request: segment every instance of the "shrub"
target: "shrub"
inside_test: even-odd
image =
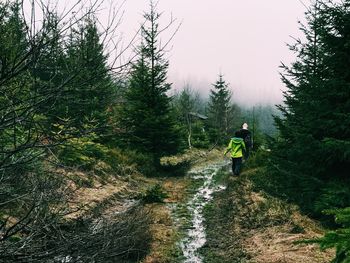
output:
[[[153,176],[157,175],[157,165],[155,159],[153,155],[147,153],[143,153],[136,151],[127,151],[126,154],[132,161],[132,162],[136,164],[136,167],[139,172],[146,176]]]
[[[151,174],[155,174],[155,169],[152,162],[154,160],[149,156],[132,151],[125,151],[118,148],[114,148],[112,149],[100,143],[94,141],[93,138],[75,138],[67,141],[65,145],[60,146],[58,153],[58,156],[61,162],[68,166],[77,167],[83,170],[92,171],[101,176],[115,173],[119,175],[124,175],[132,173],[136,167],[141,173],[148,175]]]
[[[251,151],[250,154],[247,164],[247,167],[251,168],[255,168],[268,165],[267,164],[267,162],[269,158],[270,153],[268,149],[263,148],[260,148],[256,151]]]
[[[208,136],[209,135],[205,132],[203,123],[200,121],[196,121],[198,122],[194,122],[192,128],[192,146],[199,148],[209,148],[210,144]]]
[[[164,201],[164,199],[168,197],[167,193],[165,192],[159,183],[148,188],[142,197],[141,197],[144,202],[149,203],[160,203]]]
[[[57,220],[53,222],[51,217],[45,218],[41,218],[26,228],[27,232],[32,234],[35,229],[36,234],[27,236],[23,235],[21,239],[15,238],[2,243],[0,247],[0,262],[14,263],[17,262],[34,262],[38,263],[57,262],[99,262],[108,263],[119,262],[124,263],[139,262],[148,254],[152,239],[150,229],[151,220],[150,213],[141,206],[137,205],[122,213],[114,215],[109,219],[103,218],[94,218],[90,216],[71,221]],[[44,222],[46,227],[41,227]]]
[[[91,170],[96,163],[100,160],[106,159],[108,152],[109,151],[107,147],[99,143],[94,142],[90,137],[83,137],[81,138],[74,138],[70,139],[63,145],[59,147],[58,154],[58,158],[66,165],[71,166],[78,167],[85,170]]]

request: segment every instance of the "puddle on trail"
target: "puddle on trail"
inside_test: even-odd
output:
[[[185,204],[188,215],[186,216],[189,218],[185,228],[185,237],[180,242],[180,247],[182,251],[184,259],[183,263],[201,263],[202,259],[197,250],[204,245],[206,241],[206,236],[205,232],[203,210],[206,204],[212,200],[214,192],[220,191],[225,189],[225,186],[216,184],[214,178],[220,169],[227,165],[227,162],[221,162],[216,164],[208,166],[200,170],[193,170],[189,172],[189,175],[194,182],[198,181],[201,183],[195,191],[193,195],[187,203]],[[175,221],[179,222],[181,220],[178,215],[175,214]]]

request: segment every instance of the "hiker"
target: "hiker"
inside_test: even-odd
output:
[[[239,132],[240,131],[236,131],[235,133],[235,137],[231,138],[231,139],[227,148],[224,154],[225,156],[229,152],[231,153],[232,163],[232,169],[233,175],[237,176],[241,173],[240,172],[242,161],[243,153],[246,149],[246,147],[243,139],[239,137],[238,138]]]
[[[242,128],[238,131],[237,136],[238,137],[243,139],[245,143],[246,149],[246,150],[244,153],[244,159],[247,160],[249,156],[250,150],[253,146],[251,133],[248,129],[248,125],[247,123],[243,123]]]

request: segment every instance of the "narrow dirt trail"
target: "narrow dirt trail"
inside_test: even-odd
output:
[[[320,251],[316,245],[309,245],[295,244],[296,241],[320,236],[323,232],[316,222],[304,215],[301,215],[297,207],[261,192],[257,192],[253,185],[252,177],[260,174],[260,169],[246,167],[239,178],[229,177],[229,160],[223,160],[222,153],[218,152],[213,158],[203,161],[200,165],[196,165],[183,177],[164,178],[162,185],[169,195],[164,204],[154,205],[157,220],[154,226],[156,241],[151,254],[143,263],[210,263],[257,262],[262,263],[303,262],[329,262],[334,255],[334,251]]]
[[[204,168],[199,169],[195,169],[189,172],[190,179],[199,182],[194,190],[194,195],[190,196],[189,200],[184,205],[188,212],[187,220],[185,220],[187,226],[185,228],[184,235],[180,242],[180,246],[183,256],[183,262],[188,263],[201,263],[202,259],[198,252],[198,251],[206,242],[206,235],[205,231],[203,209],[213,198],[213,193],[225,189],[225,186],[216,184],[214,178],[218,171],[227,165],[227,163],[222,161],[209,165]],[[173,213],[175,221],[179,222],[180,217],[175,208],[175,212]]]
[[[194,158],[191,156],[191,168],[187,173],[182,176],[169,177],[161,179],[161,184],[168,196],[163,204],[155,204],[151,205],[154,216],[154,222],[152,229],[154,240],[150,254],[141,263],[172,263],[195,262],[202,262],[198,251],[206,242],[203,211],[204,207],[212,200],[212,194],[225,188],[217,185],[216,176],[218,171],[227,164],[227,160],[223,160],[222,155],[222,151],[215,149],[210,152],[201,151],[195,154]]]

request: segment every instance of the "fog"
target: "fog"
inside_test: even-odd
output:
[[[236,0],[158,0],[157,11],[162,12],[161,27],[166,25],[172,17],[177,19],[168,30],[161,36],[162,43],[166,42],[176,30],[180,26],[167,50],[167,56],[170,64],[168,74],[168,78],[174,90],[181,90],[186,83],[204,95],[208,94],[210,89],[221,73],[229,84],[233,94],[233,99],[236,103],[247,106],[270,103],[275,104],[282,102],[282,92],[285,88],[279,77],[281,60],[288,65],[295,59],[294,54],[287,48],[286,43],[294,43],[293,37],[302,37],[299,27],[298,20],[304,20],[304,13],[309,0],[252,0],[248,1]],[[107,24],[108,16],[112,5],[119,10],[117,20],[121,19],[120,24],[117,29],[116,42],[120,41],[119,49],[126,47],[135,36],[143,20],[142,14],[149,9],[149,0],[127,0],[123,1],[109,0],[104,0],[103,5],[99,6],[98,17],[102,24]],[[66,8],[73,3],[67,0],[58,3],[59,8]],[[124,53],[121,63],[129,58],[132,48]]]
[[[162,24],[166,24],[172,16],[178,20],[174,24],[182,23],[179,29],[171,43],[172,47],[167,54],[170,62],[169,72],[169,81],[173,83],[173,89],[181,89],[187,82],[203,94],[207,94],[220,73],[224,74],[224,79],[229,83],[233,93],[233,100],[240,104],[250,105],[260,103],[278,103],[282,101],[282,92],[285,88],[280,79],[279,73],[281,60],[288,65],[295,59],[293,54],[285,44],[295,41],[290,37],[301,37],[298,20],[304,20],[305,4],[298,0],[253,0],[249,1],[235,0],[158,0],[158,11],[162,12]],[[149,0],[127,0],[122,7],[125,11],[120,29],[123,33],[123,38],[125,42],[133,36],[142,20],[143,11],[148,10]],[[164,42],[175,29],[176,25],[164,35]]]

